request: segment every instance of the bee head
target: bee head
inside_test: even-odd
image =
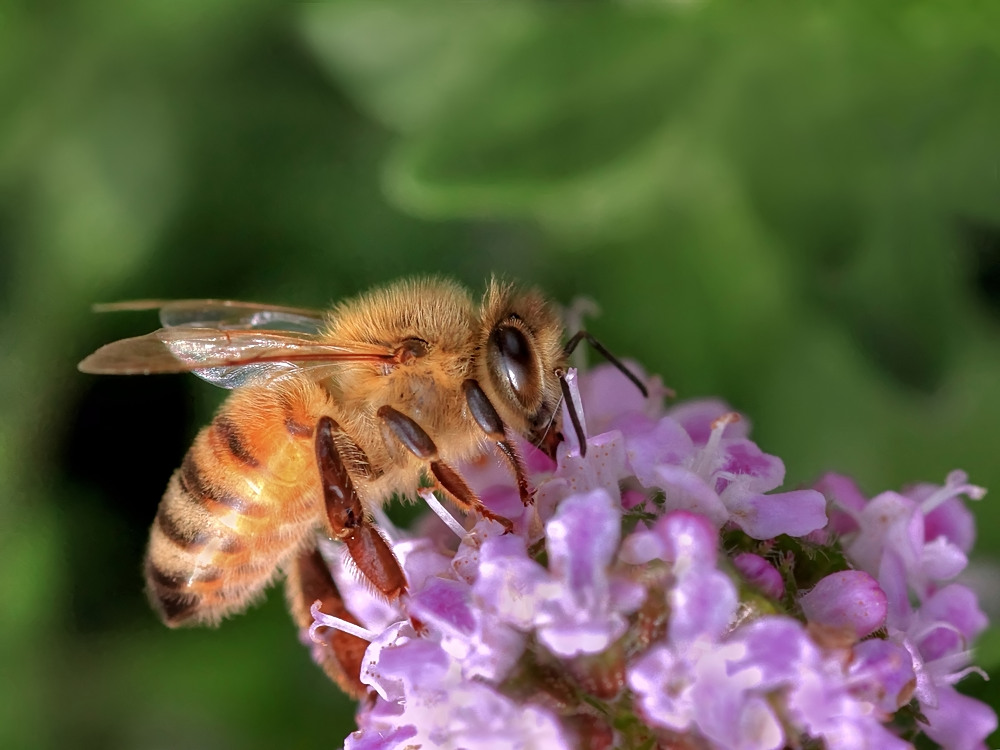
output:
[[[477,378],[506,425],[535,443],[549,427],[561,397],[559,374],[566,367],[562,343],[563,327],[557,311],[536,291],[517,292],[512,286],[492,281],[482,304],[480,340]]]

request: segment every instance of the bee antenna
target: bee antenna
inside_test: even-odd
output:
[[[585,340],[611,364],[621,372],[637,387],[644,397],[648,398],[649,394],[646,386],[630,369],[599,342],[594,336],[585,330],[580,330],[569,339],[564,348],[564,354],[568,357],[576,348],[581,340]],[[566,394],[565,383],[563,389]]]
[[[586,437],[570,391],[565,372],[559,372],[559,380],[564,400],[566,404],[574,430],[577,436],[580,449],[580,453],[581,457],[585,456],[587,446]]]

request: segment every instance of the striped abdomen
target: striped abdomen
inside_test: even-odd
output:
[[[190,622],[215,623],[227,615],[245,609],[296,552],[312,542],[312,533],[322,521],[322,507],[312,434],[316,404],[325,397],[316,385],[310,384],[294,395],[275,388],[245,388],[233,394],[210,425],[198,434],[179,469],[172,475],[152,528],[145,569],[150,600],[166,624],[174,626]]]

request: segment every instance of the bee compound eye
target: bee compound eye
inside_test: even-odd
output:
[[[536,359],[526,335],[518,328],[513,326],[500,326],[491,333],[488,345],[489,353],[489,363],[492,377],[504,383],[522,405],[527,406],[537,399],[539,388],[539,376],[536,365]]]

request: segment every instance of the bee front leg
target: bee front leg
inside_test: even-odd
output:
[[[345,543],[351,557],[363,575],[378,591],[392,601],[406,592],[406,578],[388,543],[379,531],[366,517],[353,481],[345,466],[334,440],[334,434],[344,432],[331,417],[325,416],[318,421],[316,433],[316,455],[329,525],[333,537]]]
[[[526,478],[522,460],[514,445],[507,438],[503,422],[485,393],[475,379],[466,379],[463,384],[463,389],[470,412],[477,424],[489,438],[495,441],[497,445],[511,466],[517,482],[519,494],[523,504],[527,506],[533,503],[533,492]]]
[[[508,519],[498,516],[484,506],[480,498],[468,485],[458,471],[440,459],[437,446],[424,429],[412,419],[390,406],[386,405],[380,408],[377,413],[379,417],[401,444],[417,457],[427,461],[432,475],[440,488],[446,492],[455,503],[467,511],[474,510],[484,517],[501,523],[508,532],[513,530],[513,525]]]
[[[311,608],[314,602],[320,601],[320,611],[360,625],[348,611],[332,577],[326,562],[318,550],[314,549],[298,556],[289,568],[286,583],[286,593],[292,617],[300,629],[308,629],[313,623]],[[353,697],[359,698],[365,694],[365,689],[360,680],[362,662],[368,643],[359,637],[334,628],[321,627],[315,632],[319,640],[316,655],[323,670],[340,688]]]

